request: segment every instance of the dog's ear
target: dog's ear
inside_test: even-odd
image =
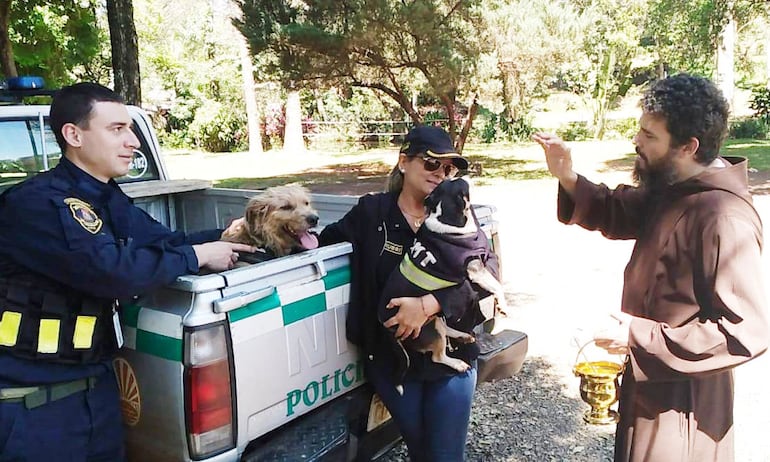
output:
[[[436,192],[440,187],[436,187],[424,200],[424,204],[426,208],[430,211],[434,211],[439,203],[439,197]]]
[[[254,198],[249,204],[245,213],[245,219],[248,224],[249,228],[255,228],[257,224],[262,223],[271,209],[268,202],[259,200],[259,198]],[[256,229],[252,229],[252,231],[256,231]]]

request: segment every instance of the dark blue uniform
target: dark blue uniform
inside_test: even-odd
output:
[[[44,327],[24,330],[26,320],[46,317],[48,300],[66,300],[62,306],[94,305],[139,294],[172,282],[179,275],[198,272],[198,263],[192,245],[219,239],[222,230],[213,230],[191,235],[171,231],[134,205],[113,180],[105,184],[93,178],[62,156],[58,166],[17,185],[0,196],[0,302],[0,347],[0,460],[113,461],[123,459],[119,396],[111,362],[112,353],[118,348],[112,316],[82,316],[93,321],[74,328],[67,314],[55,313],[61,320],[53,330]],[[20,388],[47,385],[34,398],[3,399],[3,389],[16,394]],[[37,338],[27,339],[26,346],[38,347],[38,351],[20,351],[26,337],[38,333],[42,336],[60,335],[46,344]],[[14,290],[21,282],[27,306],[14,297]],[[80,336],[83,350],[73,350],[73,335]],[[81,333],[93,332],[92,338]],[[55,444],[40,444],[41,440]]]

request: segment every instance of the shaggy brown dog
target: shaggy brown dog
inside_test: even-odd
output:
[[[257,258],[258,261],[287,255],[291,253],[318,247],[317,236],[309,231],[318,224],[318,213],[311,207],[309,192],[304,187],[292,185],[270,187],[262,193],[250,199],[246,207],[243,224],[234,232],[223,232],[222,240],[253,245],[264,251],[266,258]],[[243,260],[250,262],[248,258]]]

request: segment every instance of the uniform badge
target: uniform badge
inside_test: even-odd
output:
[[[403,245],[398,244],[388,241],[386,241],[384,245],[384,250],[399,256],[403,254]]]
[[[94,211],[91,205],[77,198],[67,198],[63,201],[68,206],[73,217],[83,228],[92,234],[98,233],[101,229],[103,222]]]

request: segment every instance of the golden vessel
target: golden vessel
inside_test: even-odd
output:
[[[605,360],[597,361],[586,361],[578,363],[576,358],[576,363],[573,369],[573,373],[580,378],[580,391],[581,399],[592,407],[584,415],[584,420],[591,424],[603,425],[616,423],[619,417],[617,412],[609,408],[619,399],[619,378],[624,369],[623,365],[617,362]],[[579,358],[584,348],[593,341],[582,346],[577,354]]]
[[[580,387],[581,399],[592,407],[584,415],[584,420],[591,424],[611,424],[618,422],[618,413],[608,408],[618,400],[619,392],[619,384],[618,379],[623,369],[622,365],[614,362],[606,361],[581,362],[574,366],[573,373],[581,378]]]

